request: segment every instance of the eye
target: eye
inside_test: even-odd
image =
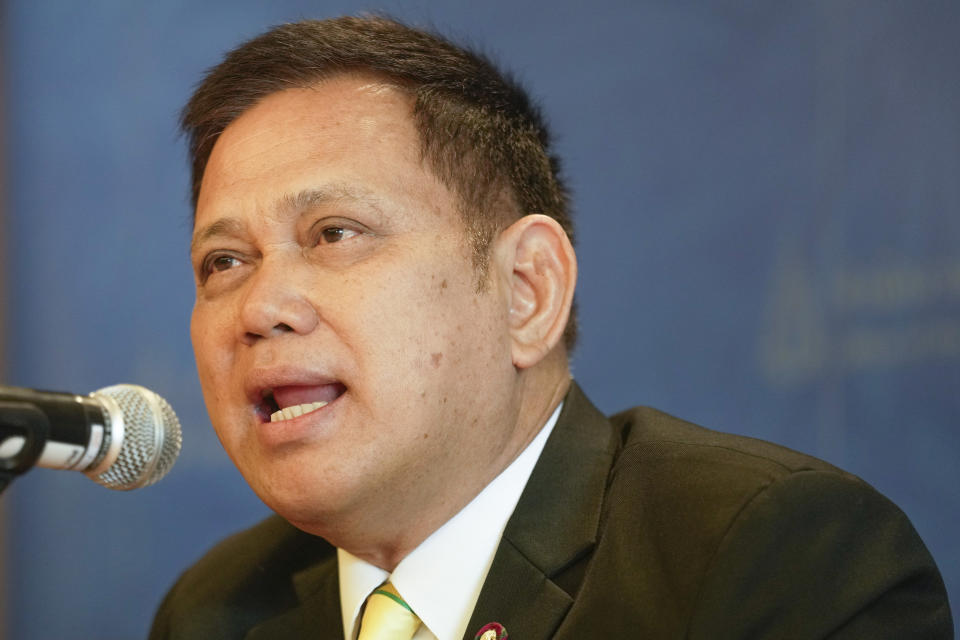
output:
[[[211,269],[214,271],[223,271],[239,264],[239,260],[237,258],[230,256],[217,256],[211,263]]]
[[[334,243],[339,241],[344,238],[345,230],[341,227],[331,227],[321,230],[321,238],[323,242],[330,243]]]
[[[318,244],[331,244],[360,235],[356,230],[343,226],[332,225],[322,228],[319,233]]]
[[[201,268],[201,274],[204,279],[215,273],[225,271],[240,265],[242,260],[232,255],[220,253],[215,253],[208,256],[203,262]]]

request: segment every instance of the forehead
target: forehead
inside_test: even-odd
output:
[[[245,112],[226,128],[215,144],[205,170],[197,203],[196,226],[228,214],[253,207],[262,213],[272,211],[296,194],[329,190],[333,188],[401,198],[423,197],[424,191],[443,187],[422,160],[420,138],[412,119],[413,99],[407,92],[388,82],[367,76],[340,75],[308,88],[289,89],[269,95]]]

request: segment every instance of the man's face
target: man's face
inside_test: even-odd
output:
[[[502,464],[516,420],[515,376],[510,353],[506,287],[494,276],[481,294],[455,196],[423,166],[408,96],[368,78],[342,75],[311,89],[290,89],[267,97],[231,124],[217,141],[204,176],[198,202],[192,255],[197,291],[191,333],[206,404],[223,446],[254,490],[271,508],[300,526],[327,535],[353,520],[381,518],[426,504],[450,506],[474,495]],[[284,407],[307,408],[326,401],[327,405],[298,417],[272,423],[270,413]]]

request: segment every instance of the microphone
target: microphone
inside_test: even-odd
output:
[[[154,484],[169,471],[180,451],[182,438],[179,421],[169,404],[157,394],[141,386],[129,384],[119,384],[98,390],[87,396],[14,387],[0,386],[0,470],[10,474],[22,473],[32,466],[81,471],[98,483],[110,489],[129,490]]]

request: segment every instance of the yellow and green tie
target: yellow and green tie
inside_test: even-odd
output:
[[[376,589],[368,596],[361,622],[358,640],[411,640],[421,623],[420,620],[391,584],[387,582]]]

